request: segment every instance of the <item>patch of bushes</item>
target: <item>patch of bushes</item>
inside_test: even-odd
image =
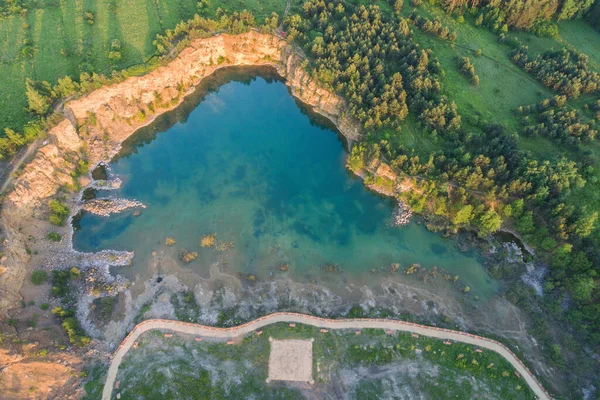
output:
[[[63,226],[64,225],[69,214],[69,209],[66,204],[58,200],[53,200],[49,202],[49,206],[51,213],[49,220],[52,224],[59,226]]]
[[[77,346],[82,347],[88,345],[91,341],[90,337],[85,336],[85,332],[78,321],[75,316],[75,311],[72,309],[65,309],[61,307],[55,307],[51,312],[62,320],[62,326],[65,330],[69,338],[70,343]]]
[[[479,77],[475,72],[475,68],[471,61],[469,57],[463,57],[458,64],[460,72],[468,78],[473,85],[479,85]]]
[[[56,242],[60,242],[61,238],[62,240],[62,235],[61,235],[57,232],[50,232],[47,236],[50,241]]]
[[[36,285],[41,285],[45,283],[48,278],[48,273],[45,271],[41,270],[37,270],[32,272],[31,277],[31,282]]]
[[[71,280],[79,277],[79,271],[76,267],[69,270],[52,270],[52,294],[60,298],[62,306],[58,306],[52,309],[52,313],[62,320],[61,324],[68,336],[71,344],[82,347],[88,345],[92,340],[85,335],[85,332],[75,316],[75,312],[77,301],[71,295]]]
[[[571,98],[577,97],[583,94],[597,92],[600,88],[600,73],[590,69],[588,56],[570,49],[564,48],[558,51],[547,51],[535,57],[529,55],[527,46],[521,46],[511,51],[511,58],[521,68],[535,76],[543,85],[564,95]]]
[[[212,233],[214,234],[207,234],[203,236],[200,243],[203,248],[211,247],[215,246],[216,242],[216,233]]]

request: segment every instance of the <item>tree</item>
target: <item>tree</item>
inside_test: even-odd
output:
[[[571,293],[574,299],[581,301],[588,301],[591,299],[593,291],[596,289],[596,284],[595,280],[591,277],[587,276],[577,275],[571,279],[569,287]]]
[[[499,214],[495,211],[490,209],[481,216],[479,220],[479,225],[480,229],[478,234],[480,237],[484,237],[497,231],[501,226],[502,220]]]
[[[577,235],[582,238],[588,237],[592,232],[595,226],[596,222],[598,218],[598,213],[599,212],[595,211],[591,213],[587,213],[585,209],[583,215],[579,217],[572,227],[572,231]]]
[[[47,94],[42,93],[38,84],[28,78],[26,81],[26,95],[28,102],[28,106],[29,110],[37,114],[42,116],[47,114],[50,109],[52,100]]]
[[[529,234],[534,232],[536,228],[535,223],[533,217],[533,213],[530,211],[526,211],[517,221],[517,230],[521,233],[525,234]]]
[[[49,206],[51,213],[49,220],[52,224],[61,226],[65,224],[66,219],[69,213],[69,209],[67,205],[57,200],[53,200],[49,202]]]
[[[562,4],[558,13],[556,17],[558,21],[566,19],[576,18],[581,16],[587,12],[594,2],[594,0],[562,0]]]
[[[473,217],[473,206],[469,205],[465,205],[456,213],[452,220],[453,224],[458,226],[465,225],[469,223]]]
[[[205,15],[208,11],[210,7],[210,0],[199,0],[197,3],[197,7],[199,12],[201,15]]]
[[[394,4],[394,9],[397,14],[400,15],[401,12],[403,7],[403,1],[405,0],[396,0]]]

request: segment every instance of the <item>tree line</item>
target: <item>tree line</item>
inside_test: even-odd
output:
[[[521,106],[516,110],[516,114],[522,117],[522,122],[524,126],[523,133],[530,136],[544,136],[563,144],[577,147],[580,142],[588,142],[594,140],[597,136],[598,132],[591,123],[584,122],[580,111],[576,109],[569,109],[565,107],[568,98],[564,96],[556,96],[552,99],[546,99],[536,105]]]
[[[583,94],[597,92],[600,88],[600,73],[594,71],[589,68],[589,57],[574,50],[564,48],[557,51],[547,51],[534,57],[529,55],[527,46],[521,45],[511,51],[510,55],[513,61],[520,67],[533,75],[545,86],[570,98],[574,97],[578,97]]]
[[[497,31],[506,31],[510,28],[530,30],[537,25],[538,30],[543,21],[559,21],[569,19],[585,18],[598,28],[600,28],[600,18],[596,18],[600,13],[600,0],[594,0],[440,0],[441,5],[448,13],[457,12],[461,13],[467,11],[477,15],[478,22]]]

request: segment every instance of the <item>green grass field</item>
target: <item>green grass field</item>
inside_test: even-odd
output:
[[[156,35],[174,27],[181,21],[192,18],[197,11],[196,0],[61,0],[53,5],[31,10],[24,16],[12,16],[0,19],[0,112],[0,135],[8,127],[19,131],[31,117],[26,110],[25,79],[45,80],[53,84],[60,78],[67,75],[78,77],[81,72],[88,71],[107,74],[114,70],[120,70],[144,62],[156,52],[153,42]],[[273,11],[282,16],[286,5],[285,0],[212,0],[206,16],[214,16],[218,7],[228,11],[249,9],[261,24]],[[122,58],[113,63],[108,57],[111,41],[120,40]],[[24,56],[21,52],[26,43],[30,43],[34,50],[31,57]],[[94,23],[90,24],[83,18],[86,12],[94,13]],[[298,11],[301,0],[293,0],[290,13]]]

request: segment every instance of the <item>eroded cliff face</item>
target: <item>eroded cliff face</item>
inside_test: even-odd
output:
[[[33,161],[27,165],[4,202],[0,217],[5,237],[4,256],[0,264],[0,315],[6,314],[7,310],[18,306],[20,299],[19,291],[31,264],[36,263],[36,268],[56,258],[46,256],[43,251],[52,251],[52,247],[42,247],[33,261],[27,253],[28,241],[43,240],[51,229],[47,222],[47,205],[49,198],[55,195],[61,186],[72,183],[71,171],[75,169],[84,148],[91,165],[110,160],[120,149],[121,143],[141,127],[152,122],[155,117],[178,106],[200,81],[218,69],[233,66],[270,66],[276,68],[291,89],[292,94],[332,121],[351,144],[360,137],[360,126],[345,114],[346,104],[342,98],[320,87],[302,68],[303,57],[293,46],[275,36],[251,31],[240,35],[220,35],[205,39],[195,40],[170,63],[140,77],[131,77],[122,82],[101,88],[84,97],[67,103],[64,108],[65,118],[49,132],[47,143],[38,150]],[[75,201],[75,194],[65,194],[72,205]],[[71,240],[65,240],[55,246],[70,246]]]
[[[205,39],[197,39],[173,61],[141,77],[132,77],[120,83],[100,89],[81,99],[70,102],[65,107],[81,127],[80,132],[88,144],[89,157],[92,164],[112,158],[120,148],[120,144],[142,126],[148,124],[158,115],[177,106],[202,80],[218,69],[230,66],[272,66],[284,77],[294,96],[313,107],[316,111],[333,121],[351,143],[359,138],[359,128],[352,120],[344,115],[345,103],[342,98],[320,87],[301,67],[303,59],[291,45],[275,36],[251,31],[245,34],[232,36],[224,34]]]
[[[4,254],[1,261],[3,273],[0,269],[0,316],[6,313],[8,309],[15,307],[19,304],[21,298],[19,292],[28,270],[27,266],[31,259],[31,255],[27,252],[32,240],[39,239],[45,234],[43,216],[48,198],[56,194],[60,186],[74,183],[71,174],[81,157],[83,143],[72,124],[65,119],[49,131],[45,144],[37,152],[33,161],[26,165],[22,174],[15,182],[14,187],[4,200],[0,217],[4,238]]]

